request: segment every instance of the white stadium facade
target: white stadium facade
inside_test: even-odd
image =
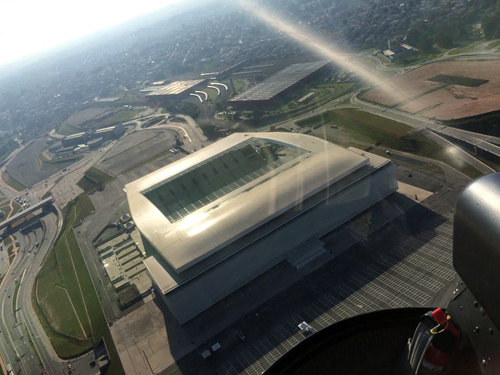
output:
[[[126,185],[125,189],[132,217],[150,251],[145,263],[156,290],[164,299],[167,305],[180,324],[185,323],[216,303],[280,263],[289,261],[291,256],[307,258],[305,242],[325,235],[397,190],[395,167],[390,161],[382,157],[351,148],[346,149],[312,136],[292,133],[235,133],[199,151]]]

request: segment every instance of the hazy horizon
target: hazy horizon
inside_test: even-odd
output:
[[[0,68],[4,68],[14,63],[28,59],[78,40],[109,28],[120,25],[175,4],[181,4],[184,0],[145,0],[141,2],[136,2],[109,0],[105,2],[94,0],[90,0],[84,4],[69,3],[62,0],[48,0],[42,3],[31,0],[23,3],[6,3],[0,4],[0,41],[3,46],[0,56]]]

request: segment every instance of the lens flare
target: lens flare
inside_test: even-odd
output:
[[[287,35],[306,48],[317,54],[318,54],[329,60],[333,61],[339,66],[352,71],[374,86],[378,85],[383,81],[378,77],[369,71],[360,64],[354,61],[343,51],[321,40],[321,38],[313,33],[287,21],[268,8],[262,5],[249,0],[240,0],[239,2],[243,9],[260,20],[268,26]],[[385,93],[384,94],[396,99],[400,103],[402,94],[398,92],[397,88],[393,87],[387,82],[377,88]]]

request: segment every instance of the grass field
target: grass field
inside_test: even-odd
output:
[[[73,225],[92,212],[94,208],[90,200],[86,194],[82,194],[71,204],[65,209],[65,223],[64,230],[54,246],[50,251],[44,264],[37,277],[37,296],[40,303],[35,302],[37,312],[44,327],[58,355],[64,358],[72,357],[92,349],[92,342],[103,336],[111,356],[111,366],[107,374],[122,374],[123,370],[106,321],[80,249],[72,229]]]
[[[353,108],[343,108],[330,111],[297,122],[297,125],[303,127],[307,127],[324,124],[328,124],[341,126],[342,125],[347,126],[351,125],[368,126],[377,130],[399,137],[406,135],[412,128],[405,124]],[[369,131],[372,129],[367,129],[365,130]]]
[[[204,90],[203,91],[207,93],[208,97],[208,101],[209,103],[213,103],[216,99],[218,95],[218,94],[217,90],[211,88],[207,88]]]
[[[471,50],[477,46],[479,44],[483,42],[484,41],[478,41],[473,43],[460,47],[454,49],[449,52],[448,55],[458,55],[458,54],[467,52]]]
[[[285,113],[288,111],[312,110],[322,105],[343,95],[352,89],[356,85],[353,83],[336,83],[335,82],[315,85],[310,87],[306,87],[296,95],[294,95],[294,99],[282,105],[275,110],[270,111],[275,114]],[[316,92],[315,93],[314,97],[310,100],[304,103],[298,103],[299,100],[305,95],[312,91]]]
[[[490,48],[495,48],[500,46],[500,39],[498,40],[493,41],[487,46]]]
[[[81,160],[84,156],[82,155],[73,155],[75,156],[71,156],[57,159],[53,159],[45,161],[44,162],[44,163],[51,164],[57,164],[64,163]]]
[[[91,167],[86,171],[84,175],[96,183],[105,183],[113,178],[111,176],[103,171],[95,167]]]
[[[235,91],[236,94],[240,93],[246,86],[245,80],[233,79],[233,83]]]
[[[64,135],[69,135],[81,132],[82,130],[65,122],[57,129],[57,134]]]
[[[461,160],[458,156],[454,155],[438,144],[420,133],[410,133],[411,127],[401,123],[372,114],[354,109],[339,109],[320,114],[298,122],[297,125],[304,127],[312,127],[325,124],[337,125],[344,132],[349,133],[353,140],[365,143],[372,144],[394,150],[406,152],[441,161],[458,170],[471,178],[475,178],[482,175],[480,171]]]
[[[92,167],[87,170],[82,178],[77,184],[80,188],[86,192],[93,191],[100,188],[105,185],[106,182],[110,181],[113,177],[101,170],[94,167]]]
[[[99,128],[105,127],[114,124],[127,121],[134,117],[143,110],[139,110],[131,109],[129,110],[125,110],[121,111],[97,124]]]
[[[4,182],[18,192],[23,190],[27,187],[21,183],[9,174],[7,170],[3,173],[2,177]]]

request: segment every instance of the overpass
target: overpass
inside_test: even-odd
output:
[[[500,158],[500,139],[499,137],[482,134],[468,131],[451,127],[444,126],[442,127],[436,127],[431,130],[437,134],[447,137],[455,139],[455,140],[464,142],[475,148],[481,149],[481,150],[489,153],[499,158]]]
[[[12,216],[8,219],[0,223],[0,230],[10,226],[10,225],[32,213],[53,203],[54,202],[54,198],[53,197],[49,197],[29,207],[21,212],[19,212]]]

